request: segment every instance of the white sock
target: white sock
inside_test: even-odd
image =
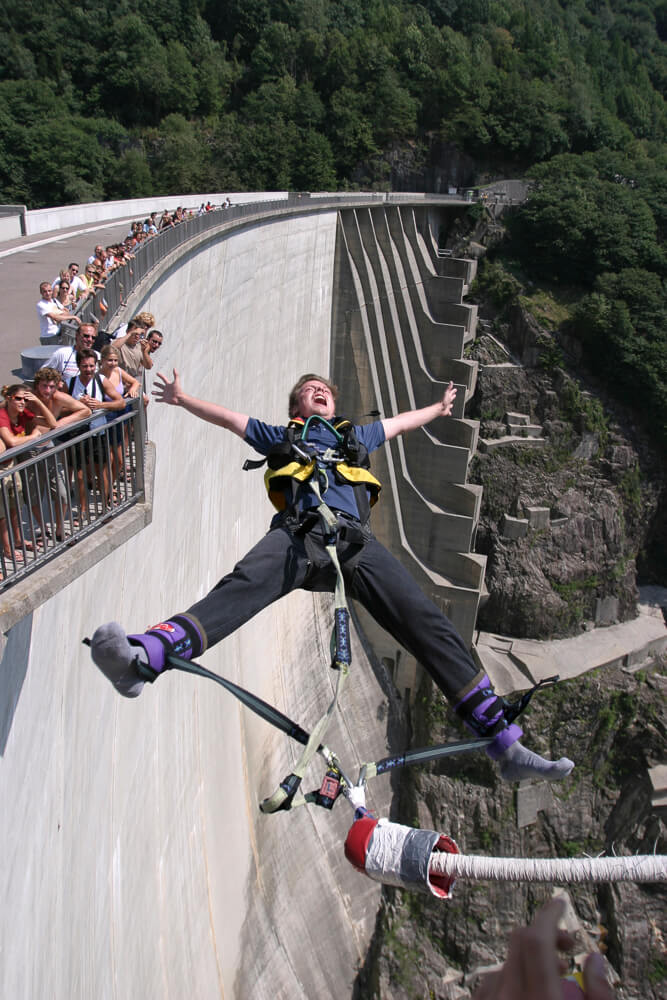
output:
[[[138,697],[145,683],[137,675],[134,664],[138,654],[142,659],[142,649],[129,643],[126,633],[118,623],[113,622],[100,626],[94,633],[91,640],[91,651],[92,659],[121,695],[131,698]]]
[[[562,780],[570,774],[574,767],[574,762],[563,756],[557,761],[550,761],[527,749],[517,740],[498,759],[502,779],[509,782],[523,780],[527,778],[537,778],[552,781]]]

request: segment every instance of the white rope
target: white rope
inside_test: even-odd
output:
[[[429,863],[430,875],[443,875],[476,880],[573,883],[594,882],[667,882],[667,855],[643,855],[566,859],[541,859],[495,858],[436,852],[432,854]]]

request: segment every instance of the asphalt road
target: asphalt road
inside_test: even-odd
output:
[[[28,347],[39,345],[39,322],[36,310],[40,283],[46,280],[53,281],[62,269],[73,261],[78,262],[82,270],[95,245],[114,243],[128,235],[130,219],[74,228],[55,233],[30,236],[0,244],[0,300],[3,304],[4,327],[0,340],[0,386],[20,379],[21,351]]]

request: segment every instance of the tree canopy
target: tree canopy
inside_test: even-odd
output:
[[[0,11],[3,57],[0,76],[0,201],[26,203],[31,207],[109,197],[194,191],[203,185],[223,190],[233,181],[241,188],[387,186],[390,160],[400,148],[425,148],[443,141],[459,147],[489,173],[517,174],[561,155],[585,155],[601,150],[632,153],[640,143],[662,143],[667,133],[665,104],[667,5],[623,0],[308,0],[123,0],[105,7],[83,0],[75,6],[45,7],[17,0]]]

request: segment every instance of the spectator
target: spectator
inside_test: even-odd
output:
[[[55,420],[57,429],[61,430],[90,416],[91,411],[83,402],[74,399],[67,393],[59,390],[60,374],[57,369],[42,368],[35,374],[34,383],[35,395],[50,412]],[[67,477],[60,458],[55,458],[48,462],[47,480],[56,522],[56,539],[61,542],[64,537],[64,513],[70,502],[70,493]],[[38,414],[35,419],[35,425],[45,431],[52,429],[42,415]],[[54,448],[56,441],[45,442],[44,448]],[[78,527],[78,523],[72,518],[73,525]],[[82,427],[82,432],[88,428]]]
[[[126,400],[138,398],[141,390],[140,383],[120,367],[119,353],[115,345],[110,344],[102,349],[99,370],[101,375],[109,380],[119,394]],[[114,477],[116,481],[125,478],[123,450],[123,437],[122,428],[117,428],[110,432],[112,451],[112,460]],[[131,408],[131,403],[127,402],[124,412],[129,412]],[[110,414],[111,418],[118,416],[116,412]]]
[[[41,434],[44,426],[49,430],[55,429],[56,421],[50,411],[39,398],[22,384],[3,386],[2,393],[6,403],[0,409],[0,437],[7,449],[18,447],[38,438]],[[42,533],[42,544],[46,534],[41,505],[41,487],[36,472],[31,479],[27,477],[29,504]],[[42,427],[36,425],[37,414],[41,418]],[[30,543],[23,542],[27,549]]]
[[[20,479],[14,474],[3,477],[0,489],[0,542],[5,558],[11,561],[15,564],[24,561],[23,551],[15,546],[26,544],[23,537],[18,511],[22,503],[22,495]],[[0,462],[0,469],[11,467],[14,463],[14,459],[7,462]],[[0,438],[0,454],[7,450],[5,445]],[[10,537],[8,522],[11,521],[12,532]],[[0,572],[0,579],[4,579],[4,574]]]
[[[133,320],[128,325],[127,332],[124,337],[114,339],[114,345],[117,349],[121,366],[134,378],[141,380],[143,376],[144,370],[150,370],[153,366],[146,336],[146,329],[143,324]]]
[[[59,307],[66,310],[71,313],[73,304],[73,296],[71,290],[70,280],[68,276],[62,278],[59,283],[56,295],[54,301],[58,303]]]
[[[144,327],[146,331],[155,325],[155,318],[152,313],[145,311],[134,316],[128,323],[122,324],[112,332],[111,339],[114,341],[124,339],[131,324],[138,324]]]
[[[40,284],[39,288],[41,297],[36,306],[37,312],[40,322],[40,337],[44,338],[57,336],[60,328],[59,323],[72,319],[77,325],[80,321],[77,317],[72,315],[67,309],[63,309],[54,298],[54,294],[51,284],[47,281]]]
[[[94,253],[88,258],[87,264],[90,265],[94,264],[96,259],[102,261],[104,254],[104,248],[101,244],[97,244],[94,249]]]
[[[85,291],[77,297],[77,301],[81,298],[94,295],[96,289],[104,287],[101,278],[101,261],[99,266],[94,262],[86,265],[85,274],[83,279],[85,283]]]
[[[115,254],[115,248],[112,246],[108,246],[102,260],[103,268],[106,276],[118,267],[119,263]]]
[[[107,411],[121,412],[125,405],[122,398],[107,378],[96,374],[97,362],[97,353],[88,347],[77,352],[76,359],[79,374],[70,379],[66,389],[75,400],[79,400],[92,411],[93,417],[89,425],[91,430],[98,429],[98,434],[93,437],[91,443],[91,460],[88,470],[89,481],[94,482],[96,474],[100,484],[106,508],[110,506],[109,462],[110,456],[105,428]],[[84,481],[84,469],[80,466],[77,471],[80,502],[82,515],[88,511],[88,497]]]
[[[120,361],[119,352],[115,344],[109,344],[102,349],[99,368],[100,374],[107,378],[121,396],[125,398],[138,398],[140,391],[140,384],[137,379],[132,376],[120,367]]]
[[[42,368],[56,369],[61,375],[62,380],[66,385],[70,378],[79,374],[79,370],[76,361],[77,351],[91,348],[97,336],[97,327],[91,323],[86,323],[80,325],[75,337],[74,345],[67,345],[57,348]]]
[[[148,346],[149,353],[152,354],[160,348],[163,342],[163,334],[158,329],[151,329],[148,333],[146,338]]]
[[[75,262],[71,262],[68,266],[71,290],[75,302],[85,297],[86,289],[86,283],[80,272],[79,265]]]
[[[54,293],[54,298],[57,293],[60,283],[64,279],[70,280],[70,273],[68,269],[63,269],[59,272],[59,276],[52,282],[52,289]]]

